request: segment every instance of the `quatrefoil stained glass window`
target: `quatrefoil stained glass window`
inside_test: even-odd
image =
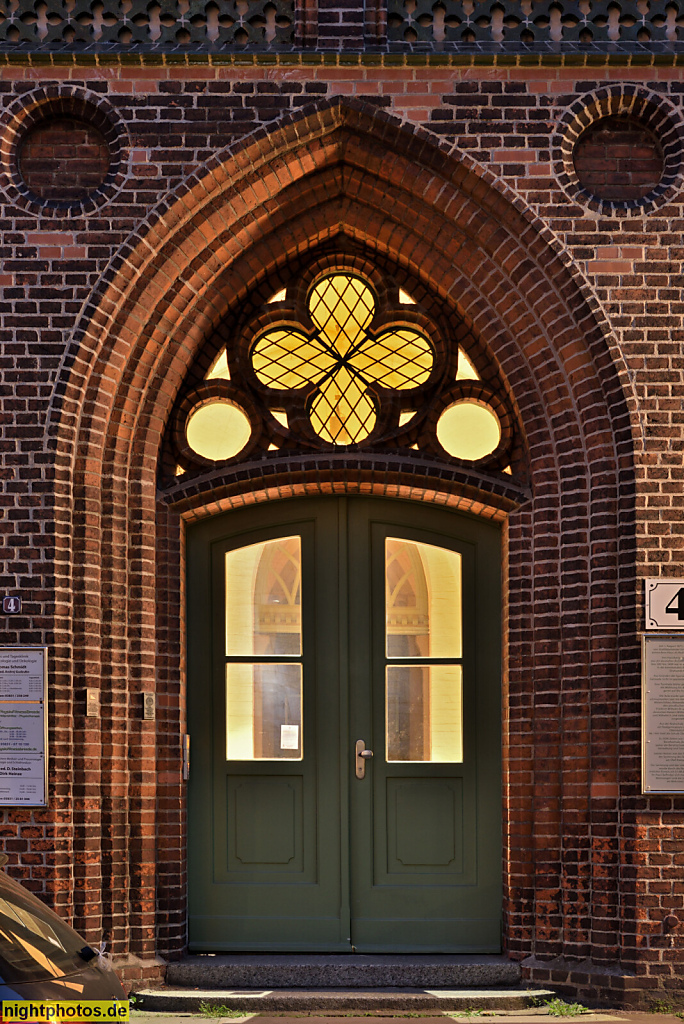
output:
[[[255,458],[277,458],[284,452],[310,452],[319,449],[417,450],[434,458],[486,465],[495,470],[510,472],[511,418],[497,388],[480,376],[465,350],[448,337],[448,327],[378,271],[356,262],[352,268],[338,265],[302,274],[302,279],[274,293],[217,353],[202,375],[204,380],[186,393],[176,418],[176,474],[186,473],[194,462],[203,465]]]
[[[389,328],[375,333],[370,331],[376,308],[371,288],[358,276],[337,273],[318,281],[311,292],[307,309],[315,329],[308,334],[293,328],[271,328],[258,337],[251,354],[252,367],[261,384],[279,391],[289,391],[312,385],[315,389],[309,408],[310,425],[319,437],[335,445],[361,443],[372,433],[377,421],[377,406],[370,389],[374,385],[401,391],[414,389],[427,381],[434,364],[434,354],[428,337],[408,327]]]

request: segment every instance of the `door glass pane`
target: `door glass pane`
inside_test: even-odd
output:
[[[302,759],[302,666],[297,664],[251,664],[240,663],[226,665],[226,731],[227,739],[226,760],[247,760]]]
[[[461,762],[463,758],[462,713],[462,667],[458,666],[401,665],[388,667],[386,678],[386,761],[391,762]]]
[[[277,655],[300,655],[302,650],[301,631],[301,545],[299,536],[292,536],[243,547],[226,553],[226,656]]]
[[[391,658],[460,658],[462,654],[461,598],[461,556],[457,552],[436,546],[387,537],[385,551],[386,609],[386,655]]]

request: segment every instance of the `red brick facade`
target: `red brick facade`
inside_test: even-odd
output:
[[[104,138],[95,127],[73,118],[58,119],[49,117],[44,123],[38,123],[23,139],[18,157],[18,170],[21,178],[29,190],[41,199],[61,201],[77,201],[85,198],[103,184],[109,170],[110,154]]]
[[[653,191],[662,177],[663,167],[662,154],[657,139],[639,122],[634,123],[628,117],[607,117],[589,127],[578,141],[573,160],[575,170],[582,185],[587,191],[596,193],[604,198],[614,200],[640,200]]]
[[[684,993],[684,799],[640,795],[640,577],[682,574],[684,469],[681,145],[684,87],[676,65],[567,67],[563,62],[349,54],[325,59],[247,55],[220,62],[91,61],[75,56],[49,67],[14,56],[0,70],[2,115],[0,370],[3,383],[0,452],[2,592],[24,595],[23,615],[5,619],[3,642],[50,645],[51,801],[47,811],[4,810],[0,830],[12,871],[74,920],[92,942],[108,935],[132,978],[153,975],[185,950],[185,811],[179,746],[184,726],[183,544],[185,523],[238,505],[310,493],[375,493],[462,508],[503,522],[506,542],[505,658],[504,948],[535,980],[551,981],[586,998],[631,1002]],[[524,439],[507,476],[457,466],[450,471],[418,452],[288,453],[167,480],[159,467],[174,404],[197,358],[230,337],[233,320],[264,300],[319,254],[347,247],[386,269],[429,310],[449,318],[455,334],[499,377]],[[70,207],[34,187],[20,155],[25,126],[68,113],[93,124],[109,148],[111,164],[100,189]],[[574,141],[601,116],[635,118],[659,144],[664,174],[647,195],[592,195],[574,162]],[[85,718],[85,686],[101,688],[101,719]],[[142,721],[142,692],[155,686],[157,722]],[[100,157],[76,152],[73,182]]]

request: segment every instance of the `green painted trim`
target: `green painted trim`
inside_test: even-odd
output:
[[[104,67],[148,68],[205,67],[334,67],[425,68],[508,67],[529,68],[552,67],[595,68],[621,67],[625,68],[662,67],[684,67],[684,51],[655,53],[633,52],[592,53],[575,52],[551,53],[459,52],[437,54],[304,52],[218,53],[201,52],[189,53],[130,52],[112,53],[18,52],[0,52],[0,66],[41,68],[86,67]]]

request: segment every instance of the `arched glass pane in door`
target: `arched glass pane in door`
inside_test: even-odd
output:
[[[226,760],[246,760],[302,759],[302,696],[301,543],[297,535],[235,549],[227,553],[225,559],[226,624]]]
[[[388,762],[426,762],[456,763],[463,761],[461,555],[452,550],[387,536],[385,543],[386,636],[385,648],[387,656],[385,702],[386,734],[386,758]]]

